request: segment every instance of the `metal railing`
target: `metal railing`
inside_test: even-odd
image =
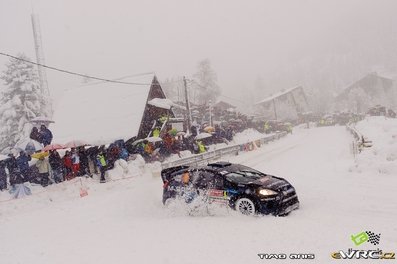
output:
[[[187,165],[193,165],[197,166],[204,165],[212,161],[218,160],[226,156],[237,155],[241,151],[248,151],[253,150],[256,146],[260,145],[265,144],[274,140],[276,140],[287,135],[287,132],[279,132],[257,140],[247,142],[247,143],[224,147],[216,150],[210,151],[200,154],[196,154],[189,157],[178,159],[174,161],[166,162],[162,162],[162,169],[164,169],[176,166]]]
[[[355,140],[353,141],[351,146],[352,152],[354,156],[359,153],[366,147],[371,147],[372,145],[372,141],[369,140],[354,127],[353,128],[353,123],[348,123],[346,126],[347,130],[352,134]]]

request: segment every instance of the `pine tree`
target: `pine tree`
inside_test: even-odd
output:
[[[33,118],[42,115],[45,102],[41,92],[36,71],[33,65],[12,57],[6,65],[6,70],[2,73],[0,77],[4,82],[5,86],[0,96],[0,150],[9,147],[13,147],[20,139],[28,137],[32,125],[28,122]],[[27,56],[19,53],[18,58],[25,60],[30,60]]]
[[[198,65],[198,70],[194,77],[197,78],[199,84],[198,91],[199,91],[198,98],[200,104],[207,104],[211,99],[214,104],[217,97],[221,94],[220,88],[217,83],[217,76],[215,72],[211,67],[210,59],[206,59],[199,62]]]

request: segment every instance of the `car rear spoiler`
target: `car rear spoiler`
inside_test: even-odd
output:
[[[164,168],[161,172],[161,177],[163,181],[164,184],[166,182],[164,181],[169,181],[172,177],[171,178],[171,174],[177,171],[187,169],[189,168],[189,166],[183,165],[182,166],[178,166],[165,169]]]

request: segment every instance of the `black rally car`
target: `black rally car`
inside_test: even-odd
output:
[[[295,189],[289,182],[282,178],[265,174],[249,167],[243,165],[224,162],[216,162],[199,167],[183,166],[172,167],[162,170],[161,175],[163,182],[163,204],[166,204],[173,199],[184,197],[187,204],[193,200],[195,195],[207,198],[208,203],[218,202],[226,204],[232,208],[246,215],[263,214],[271,214],[277,216],[287,215],[293,210],[299,208],[299,201]]]

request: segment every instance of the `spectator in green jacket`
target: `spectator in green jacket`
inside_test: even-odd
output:
[[[106,182],[105,178],[105,174],[107,165],[106,159],[104,154],[103,151],[100,151],[97,155],[96,159],[98,168],[99,168],[101,175],[100,181],[101,183],[105,183]]]

